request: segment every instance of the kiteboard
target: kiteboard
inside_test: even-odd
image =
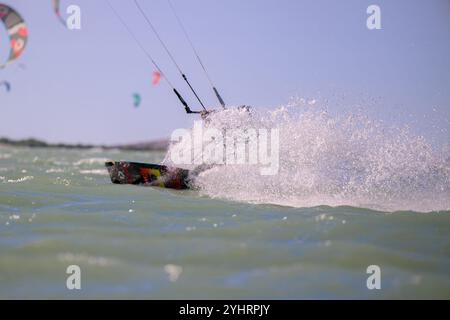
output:
[[[155,186],[174,189],[189,189],[189,170],[173,167],[168,167],[163,165],[132,162],[121,161],[117,162],[106,162],[105,165],[109,173],[112,183],[117,184],[127,184],[151,186]]]

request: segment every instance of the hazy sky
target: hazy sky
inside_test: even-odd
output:
[[[294,95],[318,100],[317,105],[326,104],[331,111],[338,113],[361,105],[371,116],[397,123],[410,123],[418,132],[445,142],[449,142],[450,96],[450,0],[422,1],[404,1],[236,0],[172,0],[225,101],[232,105],[246,104],[272,108],[285,103]],[[15,7],[26,19],[29,29],[29,43],[25,53],[18,62],[0,71],[0,80],[9,80],[13,90],[8,94],[0,87],[0,136],[15,138],[36,137],[55,142],[115,143],[140,141],[167,136],[176,128],[189,127],[196,116],[187,116],[176,98],[165,83],[153,88],[151,82],[154,69],[103,0],[61,0],[63,10],[70,4],[80,5],[82,12],[82,30],[71,32],[62,26],[53,13],[50,0],[0,0]],[[139,0],[181,66],[208,105],[215,105],[216,101],[201,70],[165,0]],[[172,81],[193,107],[197,105],[172,64],[130,0],[111,0]],[[372,3],[381,7],[382,30],[368,30],[366,26],[367,8]],[[8,45],[4,28],[0,25],[0,58],[6,60]],[[133,108],[133,92],[139,92],[143,99],[141,108]]]

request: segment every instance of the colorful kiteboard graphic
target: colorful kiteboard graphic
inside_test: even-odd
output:
[[[106,162],[105,165],[109,173],[112,183],[117,184],[130,184],[152,186],[175,189],[190,189],[190,184],[189,171],[181,168],[173,168],[161,165],[121,161],[119,162]]]

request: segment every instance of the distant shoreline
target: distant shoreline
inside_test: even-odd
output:
[[[52,143],[49,143],[42,140],[32,138],[26,139],[21,139],[17,140],[6,138],[0,138],[0,145],[20,147],[43,148],[55,148],[78,149],[88,149],[99,148],[107,150],[116,149],[122,150],[137,151],[166,151],[169,145],[169,140],[165,139],[162,139],[139,143],[128,144],[114,145],[105,145],[83,144]]]

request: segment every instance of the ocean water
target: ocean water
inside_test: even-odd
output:
[[[433,151],[422,138],[378,128],[372,125],[332,119],[316,114],[291,117],[279,110],[275,115],[281,130],[280,174],[271,178],[258,176],[251,166],[220,166],[201,173],[195,183],[198,190],[178,191],[158,188],[111,184],[103,164],[107,159],[152,162],[170,162],[170,157],[161,152],[126,152],[122,151],[14,148],[0,145],[0,298],[54,298],[75,299],[79,298],[224,299],[257,298],[288,299],[308,298],[333,299],[450,298],[450,219],[448,163],[442,153]],[[77,264],[81,270],[81,290],[67,290],[67,268]],[[369,290],[367,268],[372,265],[379,266],[381,273],[381,289]],[[229,120],[243,117],[235,114],[226,116]]]

